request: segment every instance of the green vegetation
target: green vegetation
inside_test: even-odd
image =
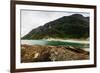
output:
[[[21,38],[24,39],[42,39],[46,38],[44,39],[53,38],[62,38],[60,39],[68,38],[83,39],[85,39],[89,37],[89,17],[85,17],[79,14],[74,14],[70,16],[65,16],[55,20],[47,23],[42,26],[38,27],[39,28],[34,29],[28,33],[28,34]]]

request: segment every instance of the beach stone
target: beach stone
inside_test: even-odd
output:
[[[39,62],[54,61],[62,61],[77,60],[85,60],[89,59],[89,52],[86,51],[79,48],[76,48],[72,46],[57,46],[43,45],[28,45],[24,44],[22,45],[21,46],[21,60],[22,64],[24,61],[24,63],[29,62]]]

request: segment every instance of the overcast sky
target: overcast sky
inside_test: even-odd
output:
[[[21,10],[21,37],[25,35],[33,29],[39,26],[41,26],[48,22],[52,21],[56,19],[64,16],[68,16],[74,14],[81,14],[86,17],[89,16],[89,13],[84,13],[70,12],[61,12],[47,11],[39,11],[25,10]]]

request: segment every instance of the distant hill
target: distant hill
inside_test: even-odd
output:
[[[83,15],[79,14],[75,14],[68,16],[64,16],[53,21],[47,23],[42,26],[39,26],[39,27],[32,30],[27,34],[23,37],[21,38],[24,39],[41,39],[56,38],[64,39],[67,38],[71,38],[75,39],[88,38],[89,36],[89,17],[84,17]]]

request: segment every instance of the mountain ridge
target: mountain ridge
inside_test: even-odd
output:
[[[43,39],[46,38],[44,39],[53,38],[63,38],[61,39],[66,38],[77,38],[75,39],[88,38],[89,36],[89,17],[84,17],[83,15],[79,14],[75,14],[68,16],[64,16],[57,19],[49,22],[45,24],[42,26],[36,27],[38,28],[33,29],[27,34],[23,37],[21,38],[24,39]]]

